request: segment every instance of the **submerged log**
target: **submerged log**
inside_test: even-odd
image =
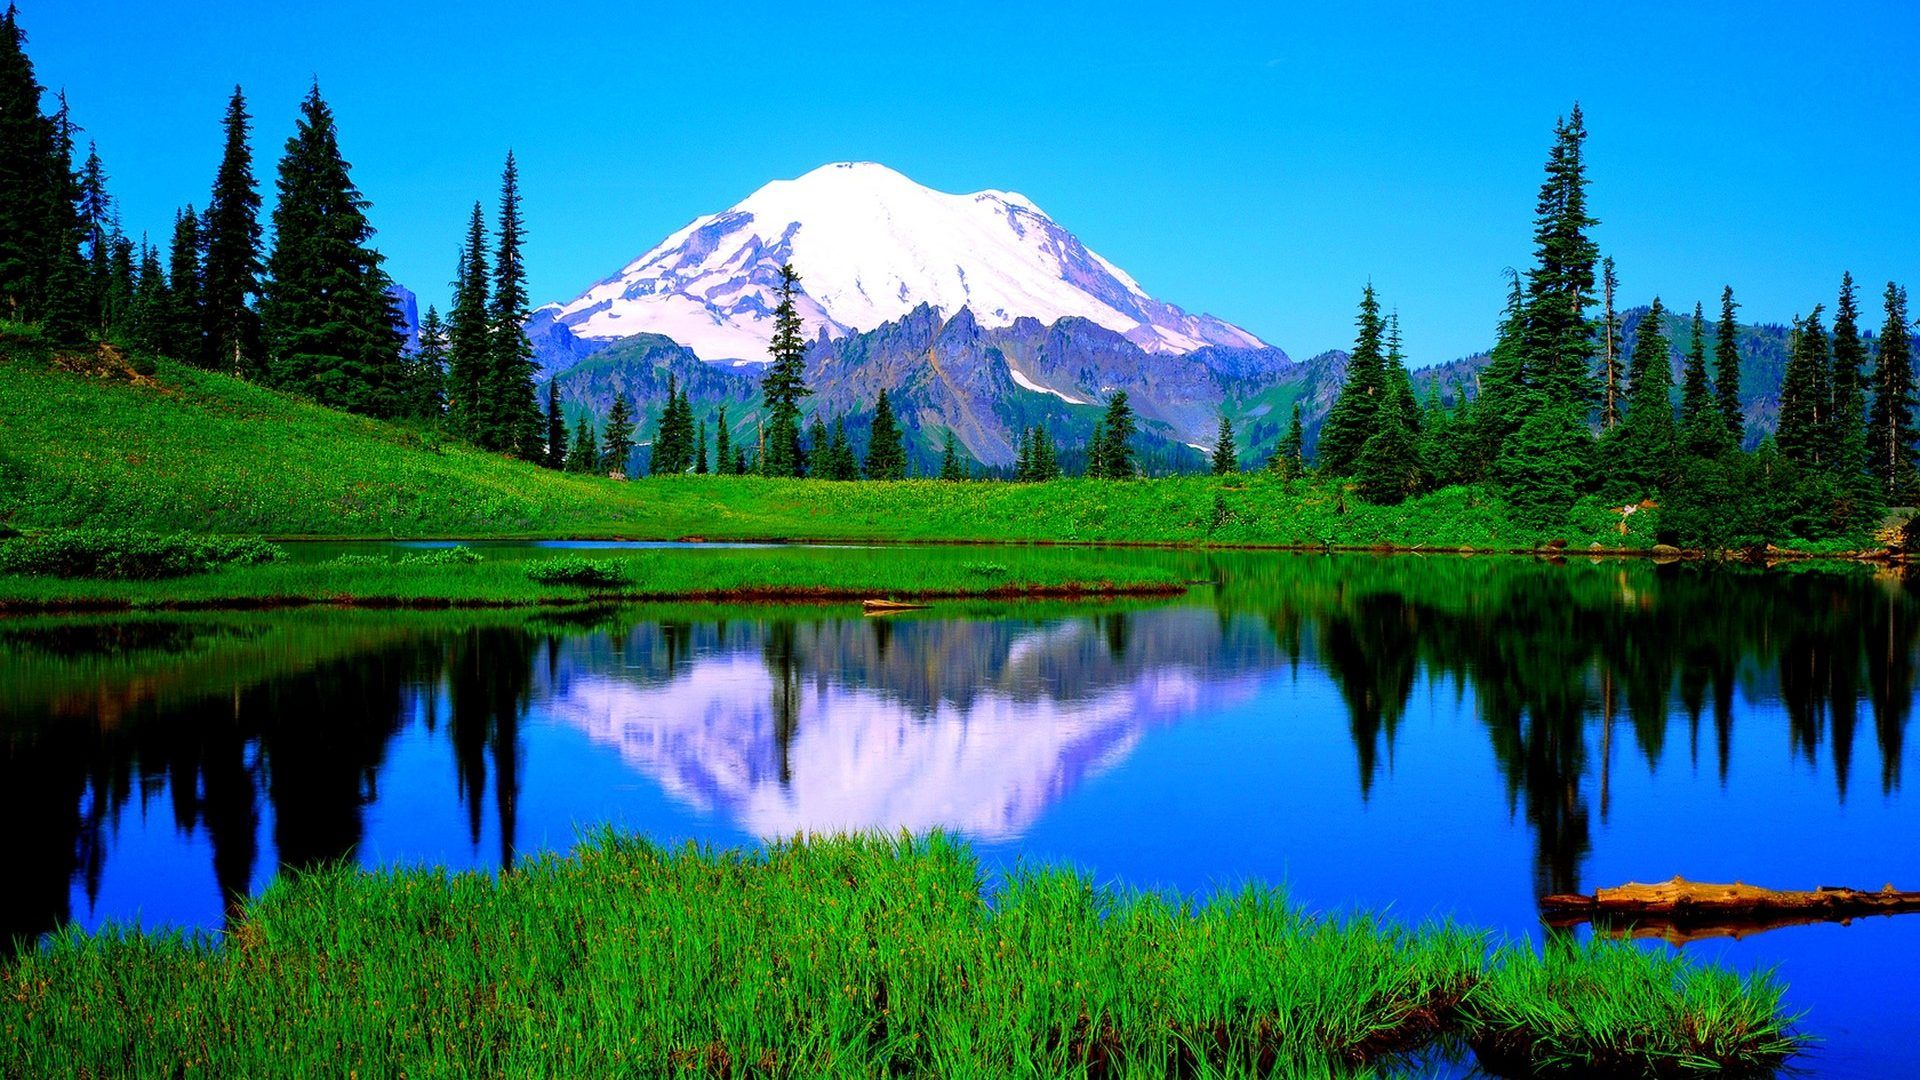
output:
[[[1638,937],[1661,937],[1677,944],[1706,937],[1727,936],[1736,937],[1785,926],[1849,920],[1855,917],[1920,912],[1920,891],[1898,891],[1890,884],[1877,891],[1823,885],[1812,891],[1780,891],[1741,883],[1725,884],[1692,882],[1677,876],[1669,881],[1653,884],[1631,883],[1618,887],[1597,889],[1592,896],[1572,894],[1551,895],[1541,899],[1542,914],[1549,926],[1568,927],[1591,921],[1599,931]]]
[[[918,610],[927,608],[929,604],[879,599],[868,599],[863,601],[863,608],[867,614],[881,614],[899,611]]]

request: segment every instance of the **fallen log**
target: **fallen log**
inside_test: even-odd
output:
[[[881,614],[902,611],[926,609],[929,605],[922,603],[896,601],[885,599],[868,599],[863,601],[863,610],[869,614]]]
[[[1677,876],[1669,881],[1597,889],[1593,895],[1561,894],[1543,897],[1539,906],[1548,925],[1563,928],[1590,922],[1601,932],[1634,937],[1660,937],[1677,944],[1706,937],[1739,936],[1785,926],[1850,920],[1856,917],[1920,912],[1920,891],[1898,891],[1890,884],[1877,891],[1823,885],[1812,891],[1781,891],[1740,883],[1726,884],[1693,882]]]

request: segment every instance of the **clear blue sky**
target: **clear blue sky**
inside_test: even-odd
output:
[[[512,146],[523,165],[534,302],[570,298],[692,218],[733,204],[763,183],[836,159],[878,160],[943,191],[1007,188],[1024,194],[1163,299],[1234,320],[1298,356],[1349,343],[1356,295],[1369,277],[1401,314],[1414,363],[1442,361],[1486,345],[1502,299],[1501,269],[1528,259],[1531,209],[1554,119],[1578,98],[1588,113],[1593,208],[1629,299],[1688,306],[1733,283],[1752,318],[1782,321],[1830,297],[1845,268],[1875,292],[1889,277],[1920,287],[1920,12],[1911,2],[1820,5],[1789,3],[1445,5],[1387,4],[757,4],[418,2],[19,0],[41,82],[68,92],[76,118],[99,144],[130,230],[163,235],[177,204],[204,204],[219,150],[218,120],[233,83],[244,84],[256,116],[258,169],[266,187],[308,81],[319,77],[396,279],[443,306],[459,231],[474,198],[493,200],[502,156]]]

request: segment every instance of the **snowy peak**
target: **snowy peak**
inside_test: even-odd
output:
[[[1211,316],[1196,316],[1149,296],[1130,276],[1094,253],[1022,195],[993,189],[960,196],[931,190],[878,163],[845,162],[825,165],[794,179],[770,182],[729,210],[697,219],[570,303],[543,307],[533,319],[577,338],[603,342],[645,332],[667,335],[708,360],[765,360],[780,265],[790,260],[802,277],[801,313],[810,337],[836,338],[876,328],[926,303],[946,317],[968,308],[985,328],[1004,327],[1025,316],[1047,323],[1075,315],[1116,331],[1151,353],[1186,353],[1210,345],[1258,349],[1259,338]]]

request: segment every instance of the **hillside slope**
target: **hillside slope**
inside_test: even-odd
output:
[[[635,512],[632,493],[617,481],[559,474],[419,432],[330,410],[221,375],[163,361],[145,375],[114,352],[57,360],[28,333],[0,330],[0,497],[0,522],[18,528],[85,524],[279,535],[429,535],[602,534],[614,531]]]

